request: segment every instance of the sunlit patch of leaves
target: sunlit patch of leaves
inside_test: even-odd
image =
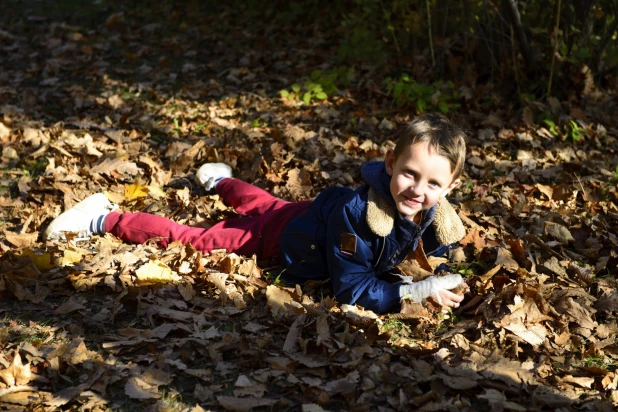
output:
[[[139,15],[156,21],[150,10],[109,9],[101,24],[91,27],[66,25],[36,17],[3,27],[0,45],[22,56],[54,56],[24,68],[11,59],[0,60],[0,143],[0,299],[13,305],[0,305],[0,404],[2,408],[111,410],[215,409],[310,409],[317,404],[325,410],[370,409],[376,405],[398,410],[480,407],[506,410],[616,407],[616,263],[617,204],[616,123],[605,114],[614,101],[535,101],[531,94],[523,110],[508,104],[492,84],[437,83],[419,76],[386,80],[384,71],[334,66],[326,52],[303,38],[278,35],[277,44],[248,49],[245,27],[232,27],[227,20],[210,17],[196,25],[163,19],[152,26],[140,24]],[[392,109],[395,87],[400,88],[401,107],[448,112],[469,131],[464,186],[450,194],[468,231],[449,269],[463,275],[470,288],[461,307],[445,314],[433,303],[409,305],[402,313],[380,316],[356,306],[338,304],[327,283],[303,290],[283,283],[269,265],[221,251],[205,255],[187,245],[127,245],[109,235],[94,237],[91,242],[42,242],[38,235],[54,216],[94,192],[104,192],[126,211],[148,211],[185,224],[207,226],[237,214],[193,182],[196,167],[205,162],[222,161],[234,166],[235,175],[289,200],[311,199],[327,187],[361,185],[360,166],[369,159],[380,158],[395,144],[389,140],[394,127],[408,119],[409,113]],[[444,261],[427,260],[428,267],[408,266],[409,276],[426,276]],[[373,50],[362,31],[356,32],[358,54]],[[278,98],[280,87],[297,82],[292,101]],[[431,71],[422,54],[407,73]],[[178,2],[167,17],[190,16]],[[83,73],[93,80],[80,84]],[[474,77],[475,67],[462,67]]]

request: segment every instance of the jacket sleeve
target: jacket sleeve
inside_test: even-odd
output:
[[[326,248],[326,256],[334,292],[339,304],[356,304],[380,314],[390,312],[396,312],[400,311],[399,285],[389,283],[376,277],[374,266],[380,254],[381,242],[379,237],[371,232],[366,221],[366,203],[360,202],[349,202],[331,212],[328,221]],[[355,237],[355,250],[352,251],[351,236]],[[344,236],[344,244],[341,243]]]

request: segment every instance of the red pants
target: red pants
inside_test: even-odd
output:
[[[288,222],[306,212],[312,201],[292,203],[275,197],[261,189],[237,179],[227,178],[217,183],[216,190],[226,205],[233,207],[242,217],[225,220],[208,229],[193,227],[179,224],[163,217],[142,212],[130,213],[110,212],[105,221],[105,230],[125,241],[133,243],[142,243],[156,237],[160,246],[166,247],[170,242],[180,240],[183,244],[190,243],[199,251],[207,253],[215,249],[224,249],[245,256],[256,254],[259,260],[267,260],[279,255],[279,238]]]

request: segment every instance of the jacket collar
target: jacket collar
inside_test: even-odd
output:
[[[390,176],[386,173],[384,161],[380,162],[370,162],[364,165],[361,171],[362,176],[370,186],[367,207],[367,222],[372,232],[379,236],[384,237],[391,233],[396,222],[410,231],[414,231],[418,226],[412,221],[402,216],[396,209],[395,202],[390,193]],[[466,232],[461,220],[446,198],[440,198],[439,202],[432,208],[424,212],[420,226],[421,234],[432,223],[434,227],[437,239],[442,245],[448,245],[458,242],[465,236]]]

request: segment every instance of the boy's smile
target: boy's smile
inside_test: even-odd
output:
[[[460,179],[454,180],[449,160],[444,156],[438,154],[435,149],[426,142],[419,142],[405,148],[396,160],[393,151],[389,150],[386,155],[385,162],[387,174],[391,176],[390,191],[395,201],[398,211],[406,217],[420,224],[420,215],[417,215],[419,211],[429,209],[437,203],[440,197],[444,196],[460,183]]]

